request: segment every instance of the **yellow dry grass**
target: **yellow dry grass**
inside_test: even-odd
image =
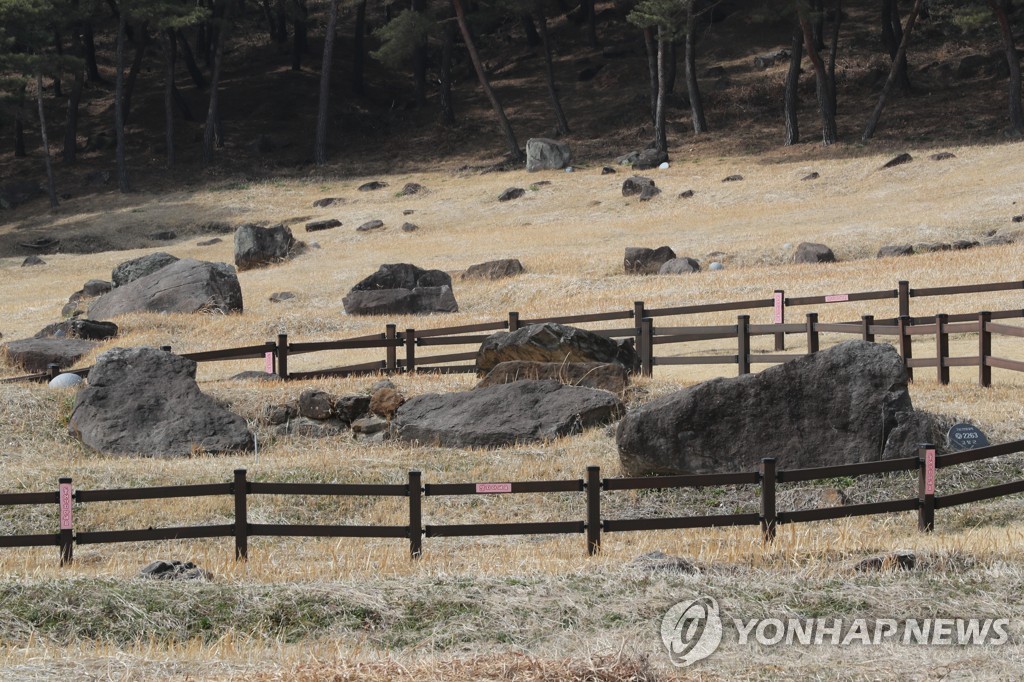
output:
[[[106,196],[65,206],[53,217],[15,213],[0,238],[26,241],[34,235],[170,229],[216,220],[302,223],[337,216],[344,227],[303,236],[321,246],[280,266],[240,273],[246,311],[240,315],[137,315],[119,319],[122,337],[105,345],[170,345],[179,353],[258,343],[287,331],[292,341],[326,340],[383,331],[384,322],[424,328],[500,320],[512,309],[525,317],[626,310],[641,299],[649,308],[768,297],[778,287],[791,297],[895,288],[900,278],[920,287],[1020,279],[1021,244],[875,261],[881,244],[980,238],[995,230],[1006,232],[1020,196],[1021,144],[955,148],[956,160],[928,162],[929,149],[912,149],[914,163],[881,172],[886,157],[867,153],[813,161],[677,157],[671,170],[651,172],[664,194],[647,203],[620,197],[622,174],[602,176],[598,168],[579,168],[574,174],[461,174],[439,171],[385,178],[391,187],[371,194],[354,191],[364,177],[323,177],[163,195]],[[652,679],[671,676],[655,634],[663,606],[708,590],[740,609],[784,610],[806,586],[868,604],[852,613],[880,616],[897,607],[919,616],[928,600],[947,599],[964,611],[998,614],[1020,602],[1011,585],[1024,566],[1019,500],[1010,499],[938,513],[937,533],[921,535],[911,514],[784,527],[773,547],[763,547],[755,528],[608,534],[600,557],[587,558],[581,537],[426,539],[424,559],[412,563],[403,540],[251,539],[249,562],[235,563],[229,539],[78,547],[74,568],[60,569],[53,549],[0,551],[0,574],[19,584],[60,584],[74,576],[89,585],[128,578],[152,558],[192,559],[230,586],[278,585],[317,590],[401,585],[408,593],[448,593],[459,579],[487,594],[489,584],[524,576],[540,581],[566,602],[603,598],[616,584],[646,585],[626,563],[652,549],[688,557],[703,568],[698,578],[660,579],[655,598],[641,587],[613,597],[651,617],[557,636],[510,628],[508,644],[447,650],[432,640],[388,647],[349,632],[284,643],[230,631],[217,641],[57,642],[31,637],[0,649],[0,676],[35,680],[62,670],[120,679],[199,678],[257,679],[489,679],[494,665],[513,679]],[[0,385],[0,462],[4,490],[53,490],[58,476],[72,475],[80,489],[225,481],[240,466],[255,480],[402,483],[409,469],[421,469],[426,483],[579,478],[594,463],[609,477],[619,474],[614,441],[603,429],[548,444],[483,451],[279,437],[257,421],[262,409],[313,385],[338,394],[367,390],[374,378],[334,379],[283,385],[227,381],[233,373],[263,365],[259,361],[207,363],[198,370],[202,386],[251,421],[260,441],[257,453],[176,460],[110,458],[85,450],[63,431],[74,396],[38,386]],[[780,651],[731,649],[716,666],[699,670],[693,679],[791,677],[844,677],[901,676],[977,669],[999,678],[1022,660],[1016,644],[1013,651],[872,650],[870,666],[845,651],[813,652],[794,664]],[[385,262],[408,262],[457,274],[472,263],[503,257],[522,259],[528,273],[500,282],[454,282],[460,313],[413,318],[359,318],[342,315],[341,299],[352,285]],[[27,337],[59,316],[66,297],[90,278],[108,278],[112,266],[155,249],[46,257],[45,267],[20,268],[20,259],[1,259],[0,331],[6,339]],[[991,389],[976,387],[976,369],[954,368],[952,386],[942,387],[923,369],[911,391],[917,407],[977,422],[996,443],[1024,437],[1019,375],[996,369]],[[427,499],[424,523],[583,519],[583,496],[568,495]],[[230,499],[208,498],[195,501],[80,504],[75,523],[84,530],[232,522]],[[404,500],[285,498],[252,499],[251,522],[405,524]],[[752,487],[708,497],[607,496],[606,515],[755,512],[757,491]],[[622,276],[623,247],[664,245],[699,260],[721,251],[726,270],[679,277]],[[913,577],[854,577],[849,567],[861,557],[908,547],[932,563]],[[1019,291],[911,301],[913,315],[1023,308]],[[654,378],[636,383],[652,397],[709,377],[735,373],[735,366],[657,367]],[[0,532],[51,532],[57,519],[52,508],[0,509]],[[895,300],[818,307],[822,321],[895,316]],[[784,244],[828,243],[843,262],[827,266],[791,266]],[[394,380],[406,395],[468,388],[471,377],[398,376]],[[292,371],[380,359],[379,351],[295,356]],[[1019,475],[1020,463],[1010,458],[977,475],[939,472],[939,493],[1003,473]],[[231,262],[231,242],[201,248],[193,237],[163,247],[178,256]],[[865,502],[875,494],[914,495],[912,478],[884,478],[852,489]],[[735,312],[666,319],[666,325],[735,323]],[[551,179],[516,202],[497,203],[500,190]],[[815,505],[820,488],[810,486],[787,492],[786,504]],[[730,353],[729,342],[711,342],[665,352]],[[1020,360],[1024,345],[998,338],[995,353]],[[409,180],[425,184],[428,194],[399,198],[394,192]],[[341,207],[313,210],[311,202],[326,195],[348,198]],[[953,337],[954,353],[975,353],[976,336]],[[386,221],[385,231],[355,233],[354,227],[374,217]],[[958,565],[966,556],[971,589],[958,591]],[[267,301],[272,291],[293,290],[298,297],[281,305]],[[915,357],[930,356],[930,336],[915,344]],[[771,321],[768,309],[751,313],[754,323]],[[406,219],[421,226],[414,234],[398,231]],[[770,351],[770,338],[759,337],[753,350]],[[744,182],[721,184],[721,177],[742,173]],[[816,182],[799,182],[812,169],[823,176]],[[804,341],[795,335],[787,343],[799,353]],[[675,198],[692,187],[693,199]]]

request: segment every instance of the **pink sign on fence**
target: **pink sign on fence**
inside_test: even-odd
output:
[[[774,324],[783,324],[784,320],[784,296],[783,292],[774,292]]]
[[[825,302],[828,303],[841,302],[845,302],[849,301],[849,294],[839,294],[837,295],[829,295],[825,296]]]
[[[72,487],[70,483],[60,483],[59,488],[60,516],[60,530],[73,529],[73,504]]]
[[[926,450],[925,465],[925,495],[935,495],[935,479],[936,451],[933,449]]]
[[[477,494],[512,493],[512,483],[477,483],[475,489]]]
[[[273,353],[268,351],[265,355],[265,373],[270,374],[274,374],[274,366]]]

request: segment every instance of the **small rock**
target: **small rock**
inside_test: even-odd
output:
[[[645,149],[638,152],[635,160],[632,164],[633,170],[647,170],[657,168],[663,163],[668,162],[669,158],[667,152],[656,149]]]
[[[346,199],[338,197],[328,197],[319,199],[313,202],[313,208],[325,208],[334,205],[338,205],[346,203]]]
[[[694,190],[689,189],[679,193],[678,198],[692,198],[694,195]]]
[[[388,186],[388,182],[378,181],[372,181],[363,184],[358,187],[358,191],[364,191],[362,192],[379,190]]]
[[[658,274],[665,275],[679,275],[700,272],[701,269],[699,264],[695,259],[687,257],[678,257],[665,262],[659,269]]]
[[[909,153],[902,153],[885,163],[882,167],[882,169],[886,169],[912,162],[913,158]]]
[[[515,276],[522,273],[524,269],[521,263],[518,259],[500,259],[502,260],[490,261],[470,266],[461,276],[462,280],[471,279],[496,280]]]
[[[714,271],[719,271],[724,269],[724,265],[720,262],[712,262],[709,266],[709,270]]]
[[[341,226],[342,222],[336,219],[324,219],[307,223],[305,227],[305,232],[312,232],[330,229]]]
[[[946,151],[933,154],[928,158],[934,161],[940,161],[945,160],[952,159],[956,158],[956,155],[950,152]]]
[[[953,247],[948,243],[921,243],[914,245],[915,253],[927,253],[941,251],[949,251]]]
[[[917,563],[916,555],[913,552],[905,550],[900,550],[891,554],[867,558],[858,563],[854,568],[856,572],[875,572],[885,570],[910,570],[914,569]]]
[[[217,244],[223,241],[220,237],[215,237],[210,239],[197,242],[196,246],[209,246]]]
[[[268,300],[271,302],[281,302],[295,298],[296,294],[292,292],[288,291],[282,292],[276,292],[272,293]]]
[[[63,373],[59,374],[48,382],[48,388],[68,388],[77,386],[84,383],[84,379],[77,374],[71,373]]]
[[[402,211],[403,216],[413,215],[415,211],[412,209],[406,209]]]
[[[632,176],[624,181],[622,187],[622,197],[628,197],[638,195],[642,198],[646,197],[649,198],[660,192],[652,179],[641,176]]]
[[[397,194],[400,196],[408,196],[418,194],[425,191],[425,187],[420,184],[413,182],[409,182],[404,185],[402,190]]]
[[[971,249],[980,245],[979,241],[969,240],[954,240],[950,245],[952,250],[964,250]]]
[[[624,273],[645,275],[658,273],[664,264],[676,258],[674,251],[669,246],[661,246],[654,249],[643,247],[626,247],[624,253]]]
[[[37,255],[33,255],[26,257],[22,263],[21,267],[28,267],[32,266],[45,265],[46,263],[42,258]]]
[[[276,374],[268,373],[264,371],[249,370],[235,374],[230,377],[231,380],[246,381],[251,380],[267,382],[272,382],[283,381],[283,379]]]
[[[382,388],[373,393],[370,400],[370,404],[369,408],[371,412],[390,421],[394,416],[397,411],[406,401],[405,396],[393,388]]]
[[[396,387],[394,383],[389,379],[383,379],[374,383],[370,388],[369,392],[371,395],[382,389],[386,388],[394,390]]]
[[[316,420],[324,420],[330,418],[333,413],[333,399],[331,395],[324,391],[316,389],[306,389],[300,395],[298,401],[298,411],[300,416]]]
[[[615,174],[617,172],[613,167],[607,166],[602,167],[601,175]]]
[[[803,177],[800,181],[808,181],[815,180],[820,178],[820,174],[817,172],[813,172]]]
[[[380,417],[374,416],[368,416],[356,420],[352,422],[352,431],[356,434],[368,435],[378,433],[384,431],[388,428],[388,422]]]
[[[266,405],[263,409],[262,418],[264,422],[273,425],[280,425],[298,417],[298,408],[295,402],[275,405]]]
[[[795,263],[825,263],[836,262],[837,260],[832,250],[828,247],[822,244],[805,242],[798,245],[792,260]]]
[[[409,222],[402,223],[401,230],[404,232],[416,232],[419,228],[417,225]]]
[[[500,194],[498,198],[499,201],[504,202],[520,198],[525,194],[525,189],[513,187],[507,189]]]
[[[663,163],[659,164],[658,169],[662,170],[666,170],[670,167],[668,162],[661,162]]]
[[[881,247],[877,255],[877,258],[883,258],[899,256],[907,256],[914,255],[914,249],[912,245],[908,244],[902,244],[898,245],[889,245]]]
[[[384,227],[383,221],[376,219],[365,222],[355,229],[361,232],[365,232],[379,229]]]
[[[1012,218],[1011,222],[1016,223],[1020,223],[1024,222],[1024,215],[1017,215]]]
[[[654,551],[639,556],[630,562],[629,566],[650,572],[662,571],[693,574],[699,571],[693,563],[683,558],[675,556],[671,556],[659,551]]]
[[[733,174],[735,175],[730,175],[724,178],[723,178],[722,182],[733,182],[744,181],[744,176],[737,174]]]
[[[197,566],[193,563],[176,560],[167,561],[159,560],[151,563],[140,570],[139,577],[148,579],[167,580],[190,580],[209,581],[213,579],[213,574]]]

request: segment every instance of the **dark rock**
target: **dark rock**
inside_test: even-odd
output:
[[[367,414],[370,410],[370,403],[371,397],[367,395],[357,394],[352,395],[346,395],[335,398],[333,408],[335,416],[348,423],[353,423],[360,417]]]
[[[638,195],[642,198],[647,197],[652,197],[660,192],[652,179],[641,176],[634,176],[625,180],[622,186],[622,193],[623,197],[628,197]]]
[[[610,363],[576,363],[511,361],[498,363],[477,385],[476,389],[523,380],[554,380],[564,384],[608,391],[617,394],[623,394],[628,384],[628,372],[622,365]]]
[[[457,312],[459,307],[449,286],[435,286],[433,287],[417,287],[413,289],[383,289],[368,291],[351,291],[343,299],[345,313],[353,315],[391,315]]]
[[[375,391],[370,399],[369,408],[370,412],[389,421],[393,418],[398,410],[406,401],[406,397],[394,388],[383,387]]]
[[[11,180],[0,186],[0,208],[10,210],[15,208],[37,197],[43,196],[45,193],[38,182],[26,180]]]
[[[948,243],[919,243],[914,245],[915,253],[929,253],[939,251],[949,251],[953,247]]]
[[[372,181],[363,184],[358,187],[358,191],[364,191],[362,192],[379,190],[388,186],[388,182],[378,181]]]
[[[632,165],[633,170],[647,170],[656,168],[670,159],[666,151],[655,149],[645,149],[639,151]]]
[[[602,169],[601,174],[604,175],[612,174],[616,174],[618,172],[612,167],[608,166],[604,166]]]
[[[796,251],[793,256],[792,262],[797,263],[825,263],[836,262],[837,260],[831,249],[822,244],[805,242],[799,244]]]
[[[736,378],[712,380],[657,399],[631,412],[619,425],[616,438],[624,474],[643,475],[648,473],[693,474],[754,471],[763,456],[776,456],[780,470],[857,463],[914,455],[919,442],[938,442],[933,419],[913,409],[907,386],[906,370],[894,346],[874,343],[847,341],[819,353]]]
[[[389,422],[381,417],[371,415],[354,420],[351,425],[353,434],[358,441],[381,441],[385,440],[389,434]]]
[[[535,172],[541,170],[556,170],[564,168],[572,162],[572,154],[568,144],[547,138],[530,138],[526,144],[526,168],[528,172]]]
[[[695,259],[687,257],[678,257],[665,262],[659,269],[658,274],[665,275],[675,275],[695,273],[701,271],[700,264]]]
[[[74,338],[90,340],[103,340],[114,338],[118,332],[118,326],[111,322],[104,322],[85,319],[71,319],[48,325],[35,334],[34,338]]]
[[[129,349],[115,348],[100,355],[90,372],[88,387],[78,392],[68,428],[71,435],[90,447],[106,454],[187,457],[200,450],[212,453],[252,449],[253,437],[247,428],[245,419],[225,409],[214,399],[202,393],[195,381],[196,362],[153,348],[139,347]]]
[[[61,368],[71,367],[81,358],[96,348],[99,344],[93,341],[69,338],[34,338],[7,342],[3,347],[11,363],[24,368],[28,372],[45,372],[49,364],[56,364]]]
[[[871,557],[863,560],[854,566],[854,570],[858,572],[879,572],[885,570],[913,570],[917,564],[917,560],[916,556],[913,552],[902,550],[888,555]]]
[[[417,225],[409,222],[402,223],[401,230],[404,232],[413,232],[418,230],[419,228]]]
[[[353,287],[352,291],[368,291],[384,289],[411,289],[421,287],[452,286],[451,276],[441,270],[425,270],[410,264],[399,264],[385,264],[380,266],[377,272],[363,279]]]
[[[119,287],[151,274],[178,261],[178,258],[170,254],[162,252],[158,252],[120,263],[112,270],[112,287]]]
[[[210,263],[183,258],[151,274],[116,288],[93,302],[89,309],[91,319],[106,320],[118,315],[134,312],[179,312],[183,313],[204,312],[241,312],[243,308],[241,291],[237,276],[231,266],[223,263]]]
[[[213,579],[213,574],[197,566],[191,562],[185,562],[178,560],[157,560],[140,569],[139,577],[148,579],[165,580],[188,580],[209,581]]]
[[[322,219],[324,220],[311,221],[305,225],[305,232],[312,232],[321,231],[338,227],[342,225],[342,222],[336,219]]]
[[[637,365],[637,355],[631,343],[627,342],[618,343],[613,340],[586,330],[554,323],[525,326],[513,332],[497,332],[486,339],[479,349],[476,363],[479,374],[487,374],[501,362],[516,361],[568,363],[615,363],[633,372]]]
[[[299,416],[298,407],[294,402],[274,405],[266,405],[263,410],[262,417],[263,421],[268,424],[275,425],[283,424]]]
[[[520,198],[525,194],[525,189],[513,187],[505,190],[499,195],[498,200],[504,202]]]
[[[465,392],[421,395],[411,398],[400,408],[392,423],[395,434],[403,441],[450,447],[498,447],[520,443],[547,441],[581,432],[585,428],[614,420],[624,411],[622,403],[609,392],[565,385],[555,381],[518,381]]]
[[[346,203],[346,199],[338,197],[330,197],[326,198],[323,198],[313,201],[313,208],[324,208],[336,205],[340,205]]]
[[[490,261],[470,266],[462,275],[460,279],[473,279],[496,280],[510,277],[523,273],[524,269],[521,263],[518,259],[502,259],[500,260]]]
[[[934,161],[940,161],[944,160],[953,159],[957,157],[954,153],[946,151],[947,152],[941,152],[930,155],[930,159]]]
[[[745,180],[743,176],[738,174],[733,174],[735,175],[730,175],[722,179],[722,183],[729,182],[736,182]]]
[[[1020,223],[1024,222],[1024,215],[1017,215],[1012,218],[1011,222],[1016,223]]]
[[[288,300],[293,299],[297,296],[293,292],[289,292],[276,292],[272,293],[268,300],[271,302],[282,302]]]
[[[426,188],[421,184],[413,182],[409,182],[404,185],[402,189],[398,194],[400,196],[409,196],[418,194],[424,192]]]
[[[640,247],[626,247],[624,258],[624,270],[626,274],[657,274],[665,263],[676,258],[674,251],[669,246],[662,246],[655,249]]]
[[[954,240],[950,245],[952,250],[965,250],[974,248],[980,245],[979,241],[973,240]]]
[[[283,224],[268,228],[253,224],[244,224],[237,228],[234,235],[234,259],[236,267],[241,271],[264,266],[282,261],[290,257],[297,245],[290,229]]]
[[[364,232],[376,230],[384,227],[384,222],[378,219],[374,219],[366,222],[357,227],[357,231]]]
[[[542,187],[549,186],[553,183],[548,180],[541,180],[530,184],[530,189],[534,191]]]
[[[753,57],[753,63],[756,68],[764,70],[790,58],[789,50],[781,49],[774,52]]]
[[[689,189],[683,191],[679,193],[678,198],[691,198],[695,195],[694,190]]]
[[[220,237],[215,237],[210,239],[197,242],[196,246],[209,246],[217,244],[223,241]]]
[[[315,389],[306,389],[300,395],[298,399],[298,410],[300,416],[310,419],[322,420],[330,418],[333,414],[333,398],[329,393]]]
[[[883,165],[881,169],[886,169],[912,162],[913,158],[909,153],[901,153]]]
[[[412,209],[404,209],[402,212],[403,215],[406,216],[414,214],[415,211]]]
[[[25,258],[22,263],[20,267],[27,267],[41,265],[45,265],[46,263],[42,258],[37,255],[32,255]]]
[[[897,245],[889,245],[881,247],[877,255],[877,258],[883,258],[899,256],[907,256],[914,255],[914,249],[912,245],[908,244],[901,244]]]
[[[175,240],[177,236],[176,232],[168,230],[166,231],[161,231],[153,233],[148,235],[150,239],[160,241],[168,241]]]
[[[808,181],[815,180],[820,178],[820,174],[817,172],[813,172],[800,179],[803,181]]]
[[[667,572],[693,574],[698,572],[697,567],[691,562],[681,557],[671,556],[659,551],[654,551],[639,556],[630,562],[630,566],[648,572]]]

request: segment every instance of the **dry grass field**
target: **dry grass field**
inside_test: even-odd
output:
[[[935,534],[918,534],[913,513],[783,527],[774,546],[764,547],[755,528],[608,534],[601,555],[588,559],[581,536],[425,540],[423,559],[412,563],[403,540],[251,540],[249,562],[235,563],[230,540],[77,547],[75,565],[60,569],[55,550],[0,550],[0,679],[33,680],[69,674],[87,679],[421,680],[886,679],[1017,679],[1024,668],[1024,633],[1015,621],[1011,641],[1002,647],[819,647],[742,645],[728,639],[711,659],[681,672],[670,665],[657,632],[663,614],[674,602],[713,595],[729,617],[920,618],[1020,617],[1024,603],[1024,530],[1019,497],[938,511]],[[913,163],[880,171],[892,153],[845,147],[795,160],[790,152],[753,157],[706,157],[680,149],[670,170],[649,172],[664,192],[649,203],[620,196],[626,172],[603,176],[599,165],[581,165],[572,173],[469,173],[445,168],[387,177],[332,176],[253,183],[228,181],[187,192],[94,195],[51,212],[5,212],[0,230],[0,331],[5,339],[25,338],[59,317],[66,298],[90,278],[108,279],[115,264],[160,249],[182,257],[232,262],[232,239],[201,248],[206,223],[287,222],[300,238],[320,244],[288,263],[239,274],[246,306],[242,315],[133,315],[118,320],[122,337],[103,346],[168,345],[182,353],[259,343],[287,331],[292,341],[327,340],[383,331],[385,321],[417,329],[500,320],[512,309],[528,317],[630,309],[640,299],[650,307],[767,298],[775,288],[800,296],[894,288],[901,278],[918,287],[1019,280],[1023,243],[878,260],[873,257],[882,244],[970,239],[1014,232],[1011,217],[1023,212],[1021,145],[954,147],[955,160],[929,161],[932,148],[911,148]],[[74,395],[35,385],[0,384],[0,491],[53,490],[58,477],[71,475],[80,489],[226,481],[241,466],[257,481],[403,482],[409,469],[422,469],[425,483],[579,478],[592,463],[606,476],[619,475],[612,432],[601,429],[547,444],[482,451],[276,436],[257,420],[264,406],[293,398],[307,385],[338,393],[366,391],[376,378],[331,379],[283,385],[229,380],[231,375],[263,364],[247,361],[201,364],[200,385],[251,421],[260,446],[253,454],[171,460],[111,458],[88,451],[65,433]],[[351,286],[384,263],[408,262],[453,273],[460,313],[423,318],[359,318],[343,315],[341,299]],[[996,369],[992,389],[977,388],[975,368],[956,368],[947,388],[922,369],[910,390],[916,406],[949,417],[973,420],[996,442],[1024,438],[1023,377]],[[427,498],[425,523],[583,519],[583,495]],[[276,497],[250,500],[250,521],[261,523],[404,523],[404,500],[348,498],[343,501]],[[75,512],[81,530],[232,522],[229,498],[183,502],[94,503]],[[756,512],[756,489],[608,493],[605,517]],[[664,245],[704,263],[721,259],[726,269],[676,278],[621,275],[624,247]],[[1013,456],[939,472],[939,494],[1024,478],[1024,456]],[[913,315],[1024,308],[1020,292],[911,300]],[[858,503],[912,496],[917,482],[907,474],[829,481]],[[656,368],[630,400],[641,401],[714,376],[734,374],[736,367]],[[133,576],[157,557],[191,560],[216,574],[212,583],[187,585],[142,582]],[[56,525],[55,509],[0,507],[0,534],[50,532]],[[46,266],[23,268],[16,244],[49,235],[79,246],[122,249],[45,255]],[[457,275],[474,262],[519,257],[528,272],[499,282],[461,282]],[[907,572],[861,574],[852,568],[863,557],[899,549],[915,551],[920,566]],[[686,557],[700,569],[694,574],[650,573],[630,564],[633,557],[655,550]],[[467,388],[473,377],[397,376],[393,380],[406,395]],[[822,321],[896,315],[895,300],[821,307]],[[786,261],[801,240],[827,243],[842,263],[799,267]],[[296,356],[291,371],[379,359],[377,351]],[[818,505],[824,484],[782,486],[780,510]],[[671,324],[734,323],[734,312],[680,318]],[[303,223],[328,216],[344,221],[341,228],[306,235]],[[997,338],[995,353],[1022,360],[1024,345]],[[510,185],[529,189],[523,199],[499,204],[496,196]],[[427,186],[426,194],[399,198],[397,191],[411,180]],[[144,236],[167,228],[179,233],[177,241],[153,243]],[[357,186],[374,178],[390,183],[383,191],[357,192]],[[358,234],[354,227],[377,217],[387,229]],[[729,351],[720,341],[670,352]],[[312,208],[314,199],[345,197],[340,207]],[[975,336],[951,340],[966,355],[976,348]],[[288,290],[297,297],[271,304],[270,293]],[[769,337],[758,337],[754,351],[770,350]],[[407,220],[420,227],[410,234],[398,229]],[[769,323],[769,309],[751,320]],[[23,373],[6,365],[2,377]],[[743,182],[720,182],[738,172]]]

